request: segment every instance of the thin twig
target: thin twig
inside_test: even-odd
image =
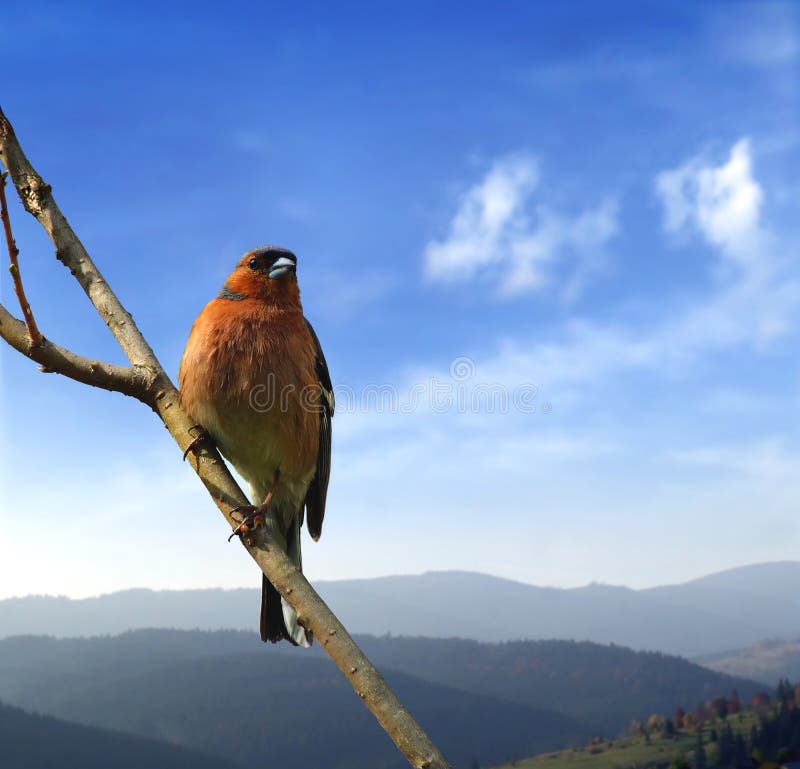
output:
[[[6,173],[0,173],[0,218],[3,224],[10,260],[9,272],[12,276],[14,287],[26,324],[32,348],[42,345],[43,337],[38,328],[34,318],[32,310],[25,294],[20,272],[18,259],[19,251],[13,237],[7,206],[5,191],[6,179]]]
[[[132,318],[105,281],[53,199],[51,189],[33,168],[20,147],[10,123],[0,109],[0,158],[7,169],[24,206],[40,223],[55,245],[57,257],[74,275],[122,348],[135,370],[141,374],[145,384],[140,392],[130,393],[155,410],[183,452],[192,440],[189,429],[195,424],[180,402],[179,394]],[[448,769],[447,762],[416,721],[400,702],[339,621],[284,552],[271,537],[267,527],[260,527],[260,542],[245,548],[279,592],[296,611],[304,626],[310,629],[368,707],[412,765],[418,769]],[[249,502],[216,450],[204,447],[198,454],[194,469],[233,530],[239,523],[231,515],[232,509]],[[33,358],[32,351],[20,351]],[[60,372],[71,376],[67,369]]]

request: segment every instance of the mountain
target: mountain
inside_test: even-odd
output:
[[[34,715],[0,703],[0,741],[3,769],[69,769],[74,766],[83,769],[106,769],[112,765],[116,769],[139,769],[143,766],[153,766],[159,769],[236,769],[236,765],[224,759],[205,755],[199,752],[116,732],[68,723],[51,717]]]
[[[575,589],[543,588],[486,575],[467,572],[431,572],[419,575],[322,582],[315,587],[352,633],[442,637],[461,637],[484,641],[566,638],[695,656],[746,646],[768,636],[788,637],[800,634],[800,592],[791,588],[800,582],[800,562],[781,562],[742,567],[681,584],[641,590],[595,584]],[[219,590],[155,591],[137,589],[82,600],[48,597],[26,597],[0,601],[0,637],[28,633],[44,633],[63,637],[113,633],[141,627],[170,627],[187,629],[256,628],[259,597],[257,589]]]
[[[185,629],[253,629],[260,604],[260,590],[244,588],[231,590],[211,589],[176,591],[154,591],[146,589],[131,589],[80,600],[51,596],[31,596],[0,600],[0,637],[25,634],[70,637],[121,633],[127,630],[148,627],[165,627]]]
[[[454,636],[484,641],[565,638],[687,655],[695,655],[731,647],[730,638],[745,639],[742,644],[764,637],[764,626],[742,617],[741,608],[727,614],[712,604],[699,606],[672,600],[669,587],[660,595],[628,588],[594,584],[576,589],[542,588],[484,575],[464,572],[435,572],[421,575],[322,583],[318,588],[327,602],[353,632],[444,637]],[[800,613],[793,617],[785,612],[766,627],[800,629]]]
[[[59,640],[39,637],[15,637],[0,642],[0,697],[16,705],[85,724],[117,729],[191,748],[247,766],[260,765],[304,769],[400,769],[408,765],[331,661],[318,652],[262,645],[255,634],[160,631],[139,631],[116,637]],[[484,765],[585,740],[591,730],[571,718],[538,707],[457,689],[400,672],[382,670],[394,690],[456,767],[465,769],[475,761]]]
[[[781,678],[800,682],[800,638],[792,639],[766,639],[740,649],[697,658],[696,662],[710,669],[730,675],[744,676],[774,686]]]
[[[653,588],[641,591],[643,595],[680,609],[709,610],[729,618],[741,618],[750,626],[764,629],[759,638],[764,638],[770,635],[783,636],[800,633],[797,626],[800,616],[800,591],[796,588],[800,583],[800,561],[784,561],[744,566],[713,574],[681,584]]]
[[[138,723],[137,733],[178,742],[233,756],[234,744],[204,742],[205,727],[193,732],[208,717],[209,695],[234,703],[232,713],[248,702],[280,732],[270,743],[277,751],[287,732],[340,727],[321,705],[328,702],[335,713],[349,713],[352,704],[358,706],[347,722],[367,745],[374,739],[376,752],[385,747],[373,732],[371,720],[319,646],[300,651],[287,645],[263,646],[252,632],[142,630],[117,636],[86,639],[55,639],[47,637],[14,637],[0,641],[0,697],[16,705],[111,728],[127,728]],[[492,644],[456,639],[358,637],[358,642],[391,683],[407,694],[409,707],[442,741],[474,759],[491,752],[484,743],[488,734],[503,734],[508,754],[515,755],[522,739],[557,747],[589,734],[617,734],[634,719],[643,719],[655,712],[672,712],[678,703],[688,709],[719,694],[729,694],[735,687],[745,699],[762,687],[752,681],[728,677],[676,657],[584,642],[534,641]],[[190,719],[186,732],[173,722],[178,712]],[[472,731],[472,718],[493,728]],[[219,716],[216,729],[229,730]],[[267,700],[256,706],[253,696]],[[279,715],[271,712],[281,702]],[[292,692],[304,692],[300,700]]]
[[[238,769],[258,764],[296,769],[399,769],[407,764],[318,645],[309,650],[262,644],[254,632],[143,630],[87,639],[20,636],[0,640],[0,700],[77,723],[66,723],[0,706],[0,736],[5,768],[64,766],[63,755],[90,769],[105,755],[113,766],[198,767],[202,769]],[[635,719],[644,720],[651,712],[670,713],[679,704],[690,710],[699,702],[736,690],[746,700],[760,685],[707,670],[681,658],[585,642],[549,641],[486,643],[457,639],[358,637],[359,642],[415,716],[458,769],[491,764],[584,742],[600,732],[613,737]]]
[[[615,735],[626,729],[631,720],[645,720],[653,713],[672,713],[678,704],[689,710],[717,695],[728,695],[735,689],[746,699],[764,687],[751,680],[721,675],[681,658],[652,652],[637,652],[620,646],[605,646],[587,642],[557,641],[531,641],[488,644],[458,639],[400,638],[359,638],[363,650],[379,667],[413,673],[422,678],[461,689],[523,704],[532,704],[552,709],[590,725],[594,734]]]

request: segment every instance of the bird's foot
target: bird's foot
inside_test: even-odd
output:
[[[203,444],[214,446],[213,440],[209,434],[202,425],[196,424],[189,428],[189,433],[192,434],[192,431],[197,431],[197,434],[187,447],[183,455],[184,462],[189,454],[190,453],[194,453]]]
[[[228,538],[229,543],[234,536],[239,536],[247,545],[253,545],[253,537],[257,529],[264,525],[267,504],[263,504],[259,506],[245,505],[234,508],[230,513],[232,517],[236,515],[241,515],[241,520]]]
[[[261,526],[265,525],[265,517],[270,503],[276,491],[279,481],[279,471],[276,471],[270,488],[263,502],[259,506],[247,505],[238,506],[231,511],[231,517],[238,513],[242,515],[242,519],[234,529],[228,539],[229,542],[236,534],[249,546],[253,546],[255,530]]]

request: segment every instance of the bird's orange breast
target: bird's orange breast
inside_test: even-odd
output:
[[[280,469],[282,481],[303,493],[314,472],[319,445],[320,393],[316,375],[314,345],[301,311],[277,309],[249,297],[238,301],[215,299],[209,303],[194,323],[182,358],[179,377],[182,401],[191,414],[209,431],[223,453],[255,488],[269,483],[275,470]]]

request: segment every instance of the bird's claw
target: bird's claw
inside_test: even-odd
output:
[[[257,507],[249,505],[242,505],[231,510],[231,516],[237,513],[242,514],[242,519],[228,538],[229,543],[234,536],[239,536],[249,545],[253,544],[252,536],[258,528],[265,524],[263,507]]]
[[[189,428],[190,435],[193,430],[199,431],[197,435],[190,443],[183,454],[183,460],[184,462],[189,454],[195,452],[198,447],[204,443],[213,443],[211,437],[202,425],[196,424]]]

